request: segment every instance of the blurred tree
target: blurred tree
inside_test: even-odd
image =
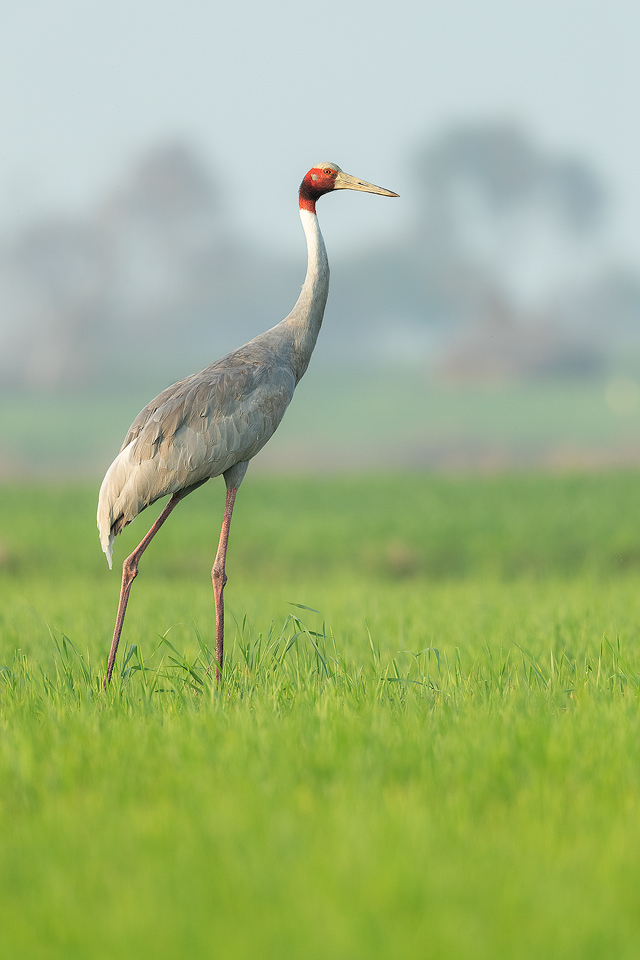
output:
[[[3,327],[0,334],[0,375],[5,386],[21,384],[49,388],[65,382],[86,382],[95,372],[93,349],[95,332],[104,318],[105,294],[105,239],[94,224],[60,218],[52,219],[35,224],[23,232],[6,250],[1,265]]]
[[[433,263],[480,276],[513,302],[514,309],[532,307],[545,302],[557,285],[571,281],[578,270],[593,258],[589,241],[596,237],[603,220],[607,203],[603,185],[582,161],[545,156],[526,135],[514,126],[485,124],[456,127],[420,156],[418,164],[425,187],[422,241]]]
[[[98,214],[101,231],[108,237],[112,256],[112,274],[111,293],[114,313],[125,327],[133,320],[143,329],[151,324],[159,334],[164,325],[172,321],[177,310],[190,312],[202,298],[208,281],[208,271],[217,264],[225,249],[225,239],[214,187],[203,166],[186,145],[176,142],[157,147],[143,156],[123,185]]]
[[[225,282],[231,260],[239,258],[222,218],[216,190],[204,165],[187,145],[175,141],[153,148],[139,160],[118,190],[84,219],[56,218],[37,222],[7,243],[0,253],[0,298],[4,320],[0,332],[0,373],[4,385],[40,387],[78,386],[143,370],[160,371],[189,342],[188,332]],[[173,325],[181,331],[180,337],[168,336]]]
[[[429,283],[454,307],[459,334],[446,354],[445,369],[460,376],[506,375],[590,372],[599,364],[588,323],[579,330],[567,320],[574,293],[591,280],[602,255],[602,228],[607,208],[607,193],[597,177],[583,161],[547,155],[517,127],[507,124],[477,124],[454,127],[418,157],[418,167],[424,187],[419,245]]]

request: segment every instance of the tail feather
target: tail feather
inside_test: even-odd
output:
[[[112,463],[105,476],[100,489],[97,513],[97,523],[102,549],[106,556],[109,567],[112,570],[113,546],[116,536],[130,520],[134,518],[138,511],[137,508],[128,518],[123,507],[123,496],[130,473],[128,465],[128,456],[129,448],[125,448]]]
[[[108,536],[106,545],[103,541],[102,545],[108,564],[110,570],[112,569],[113,547],[115,536],[114,532],[112,530]]]
[[[112,569],[113,546],[116,534],[112,518],[112,505],[109,501],[105,489],[105,484],[103,483],[100,492],[97,515],[97,523],[101,545],[104,552],[110,569]]]

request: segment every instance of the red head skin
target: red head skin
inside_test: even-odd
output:
[[[314,214],[316,213],[316,201],[323,195],[334,189],[335,181],[337,175],[337,171],[328,166],[323,167],[314,167],[306,174],[300,186],[299,195],[299,207],[309,211]]]

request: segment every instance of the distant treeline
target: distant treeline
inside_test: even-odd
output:
[[[357,253],[332,286],[331,309],[336,322],[326,327],[318,349],[323,362],[421,364],[456,379],[477,380],[563,375],[590,375],[619,354],[640,347],[640,275],[611,266],[605,257],[603,236],[608,206],[607,190],[584,160],[548,155],[522,129],[499,123],[455,126],[413,157],[415,221],[402,242]],[[285,316],[302,281],[300,265],[280,260],[270,251],[248,246],[233,230],[218,201],[224,185],[206,168],[190,143],[172,142],[153,147],[116,180],[117,186],[84,217],[61,216],[38,219],[0,243],[0,382],[5,389],[93,388],[101,383],[171,377],[197,368]]]

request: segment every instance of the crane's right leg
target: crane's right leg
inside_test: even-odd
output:
[[[146,548],[172,511],[185,494],[173,494],[165,507],[149,531],[137,547],[123,563],[123,575],[119,602],[113,638],[109,655],[106,676],[104,682],[104,689],[110,683],[123,624],[131,586],[138,572],[138,563]]]
[[[223,661],[224,629],[224,605],[223,594],[227,579],[225,568],[230,525],[238,486],[227,488],[225,508],[218,549],[216,555],[211,574],[213,586],[216,618],[216,684],[219,685]]]

